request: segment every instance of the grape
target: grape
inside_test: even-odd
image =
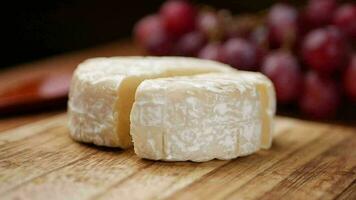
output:
[[[242,15],[237,17],[233,17],[228,21],[226,23],[226,38],[249,38],[253,30],[260,20],[261,19],[256,16],[252,15]]]
[[[304,38],[307,33],[312,30],[315,29],[308,20],[306,16],[305,12],[301,12],[299,15],[298,20],[298,35],[296,43],[298,45],[299,42],[300,44],[300,40]]]
[[[171,0],[166,2],[162,5],[160,12],[163,22],[163,23],[166,29],[172,36],[179,37],[182,35],[191,31],[195,28],[196,18],[196,11],[193,5],[192,5],[186,1],[180,0]]]
[[[302,46],[302,56],[307,65],[320,73],[329,74],[338,70],[344,65],[347,58],[348,50],[346,44],[342,35],[338,29],[334,27],[326,27],[328,28],[317,29],[309,33],[304,40]]]
[[[301,110],[309,117],[319,119],[324,119],[329,118],[335,115],[338,109],[340,102],[340,95],[338,91],[336,82],[331,79],[319,75],[315,72],[311,71],[306,74],[304,81],[304,91],[299,103]]]
[[[268,55],[265,59],[263,63],[261,71],[265,74],[271,79],[274,84],[276,90],[278,102],[284,104],[293,102],[297,100],[301,92],[302,86],[302,74],[296,58],[292,55],[290,53],[281,51],[276,51],[278,52],[273,52]]]
[[[257,48],[251,43],[244,39],[237,38],[234,38],[227,40],[223,46],[223,51],[226,63],[238,69],[244,70],[248,70],[252,71],[257,70],[258,66],[258,60],[259,56],[258,55]]]
[[[270,47],[275,48],[285,46],[291,47],[295,43],[297,35],[298,29],[298,13],[296,9],[286,4],[279,3],[273,6],[270,10],[267,17],[267,22],[269,33],[269,37]]]
[[[325,25],[330,24],[332,19],[333,14],[336,8],[336,4],[335,0],[310,0],[307,5],[305,9],[305,16],[307,23],[313,27],[317,27]]]
[[[263,48],[268,48],[268,32],[266,27],[262,26],[257,26],[252,32],[250,36],[250,41],[259,46]]]
[[[351,100],[356,103],[356,54],[353,54],[352,58],[344,74],[343,79],[344,86],[346,93],[350,99]]]
[[[135,37],[139,44],[145,48],[150,54],[155,55],[168,55],[171,53],[173,46],[173,42],[169,35],[165,30],[163,26],[162,22],[159,16],[155,15],[152,15],[145,17],[138,22],[135,26],[134,31]]]
[[[197,18],[197,29],[203,33],[211,40],[218,40],[223,34],[224,30],[222,23],[217,14],[217,13],[210,11],[206,11],[199,13],[199,14]]]
[[[158,32],[147,44],[146,46],[146,50],[152,55],[160,56],[169,55],[172,53],[173,45],[173,43],[171,39],[165,34],[161,34],[161,36]]]
[[[262,64],[265,58],[269,52],[268,50],[262,47],[258,46],[256,47],[257,59],[258,67],[260,70],[260,67]]]
[[[223,62],[225,62],[224,53],[223,53],[221,44],[217,43],[211,43],[209,44],[208,44],[204,47],[201,50],[198,55],[199,58],[213,60]]]
[[[259,61],[258,64],[260,65],[266,55],[268,51],[268,45],[269,47],[268,40],[268,33],[266,27],[262,26],[257,26],[253,31],[250,36],[250,41],[255,45],[257,49],[258,61]]]
[[[356,40],[356,4],[346,4],[341,6],[337,9],[333,18],[333,23],[348,36]]]
[[[197,55],[201,48],[205,45],[206,41],[206,39],[205,35],[197,31],[189,33],[188,33],[182,36],[178,41],[176,45],[176,51],[177,55],[186,56],[197,56]]]
[[[159,29],[159,31],[163,30],[162,22],[161,21],[158,15],[150,15],[143,18],[135,24],[134,31],[135,38],[139,44],[144,45],[149,37],[151,32],[156,30]]]

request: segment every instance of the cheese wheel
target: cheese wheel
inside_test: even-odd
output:
[[[95,58],[87,60],[80,64],[74,73],[70,88],[68,106],[68,124],[70,135],[74,140],[103,146],[127,148],[132,145],[131,138],[129,133],[130,125],[129,121],[131,109],[134,99],[136,89],[141,82],[147,79],[163,77],[192,75],[213,72],[230,72],[235,71],[231,67],[217,62],[192,58],[174,57],[112,57],[110,58]]]
[[[272,125],[275,106],[274,90],[267,78],[258,73],[236,73],[217,73],[185,77],[163,78],[143,81],[137,89],[136,97],[131,114],[131,134],[133,139],[135,152],[140,157],[154,160],[181,161],[189,160],[199,162],[215,159],[230,159],[251,154],[262,148],[268,148],[272,137],[270,133]]]

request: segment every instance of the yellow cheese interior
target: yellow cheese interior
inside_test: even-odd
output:
[[[123,148],[127,148],[131,146],[131,138],[129,133],[130,129],[130,120],[129,118],[132,106],[135,98],[135,94],[136,90],[139,85],[144,79],[143,77],[139,77],[135,76],[137,77],[130,77],[125,79],[122,83],[118,93],[118,99],[116,104],[117,120],[118,120],[117,127],[117,133],[119,137],[119,142],[121,147]]]
[[[261,142],[261,147],[265,149],[266,149],[270,148],[271,144],[271,131],[272,127],[271,126],[272,121],[270,118],[270,117],[267,112],[270,102],[269,97],[269,93],[268,95],[269,90],[268,86],[264,84],[258,84],[257,87],[259,91],[260,96],[261,108],[262,127]]]

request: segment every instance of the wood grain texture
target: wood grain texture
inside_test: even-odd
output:
[[[351,200],[349,199],[353,200],[356,199],[356,182],[354,179],[354,182],[347,188],[338,196],[337,197],[336,199],[339,200]]]
[[[269,150],[261,151],[253,155],[229,161],[221,161],[215,160],[203,163],[185,162],[157,162],[140,159],[134,153],[132,149],[124,151],[119,149],[102,148],[74,142],[69,138],[66,126],[66,115],[61,113],[56,115],[41,119],[0,132],[0,193],[1,199],[336,199],[355,199],[356,163],[356,128],[310,122],[282,117],[278,117],[273,147]]]
[[[34,114],[35,113],[30,114],[18,115],[13,115],[6,118],[0,118],[0,134],[4,132],[6,130],[11,129],[30,123],[53,116],[64,111],[53,111],[49,112],[46,112]]]

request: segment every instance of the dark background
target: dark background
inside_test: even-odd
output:
[[[143,16],[157,11],[164,0],[148,0],[144,1],[134,0],[123,1],[117,0],[73,0],[23,1],[19,1],[15,0],[8,3],[1,3],[1,46],[2,50],[1,57],[0,68],[2,68],[56,54],[76,50],[93,46],[124,38],[130,38],[133,24]],[[233,13],[252,12],[267,8],[275,1],[271,0],[237,0],[233,1],[215,0],[208,1],[192,1],[199,5],[206,4],[211,5],[217,8],[223,8],[231,10]]]

